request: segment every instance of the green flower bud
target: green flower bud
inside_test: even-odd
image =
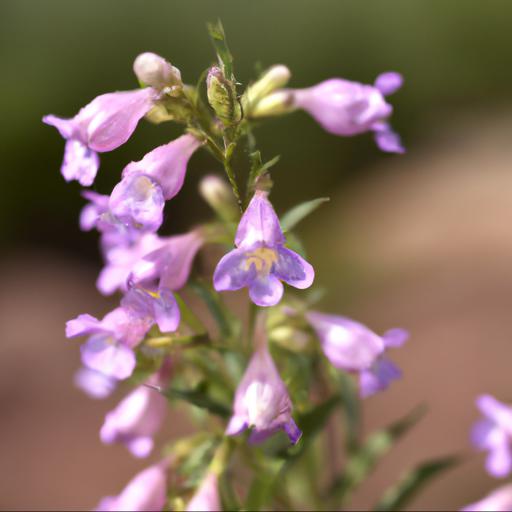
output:
[[[241,108],[237,98],[235,84],[226,78],[219,67],[211,67],[207,76],[207,94],[209,103],[214,110],[217,116],[225,126],[229,126],[238,123],[241,119]]]
[[[255,105],[249,115],[254,118],[260,117],[275,116],[286,114],[296,109],[293,103],[293,95],[291,91],[287,90],[279,90],[267,96],[261,100]]]
[[[275,65],[265,71],[259,79],[248,87],[243,97],[243,102],[244,110],[250,113],[257,104],[261,100],[276,90],[285,86],[288,82],[291,76],[290,70],[285,65]]]

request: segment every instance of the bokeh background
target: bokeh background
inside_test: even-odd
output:
[[[102,316],[114,303],[98,295],[93,285],[100,266],[96,234],[79,232],[76,219],[83,204],[77,183],[66,184],[59,173],[63,143],[55,130],[40,123],[46,112],[69,117],[99,93],[136,87],[130,65],[141,51],[159,52],[180,68],[185,81],[193,82],[214,59],[204,22],[221,17],[235,58],[237,77],[245,85],[255,74],[255,67],[285,62],[293,72],[292,87],[305,87],[335,75],[368,83],[384,70],[402,71],[407,85],[390,100],[396,107],[392,122],[409,150],[403,157],[380,154],[369,135],[343,139],[328,135],[304,113],[271,121],[257,130],[264,157],[283,156],[275,171],[273,200],[279,213],[302,200],[329,195],[332,201],[299,229],[317,272],[317,283],[329,287],[322,309],[352,316],[379,331],[402,325],[413,332],[409,344],[393,355],[406,374],[403,381],[365,403],[365,429],[380,427],[425,401],[430,412],[413,433],[404,438],[355,497],[353,508],[367,509],[402,472],[422,459],[457,452],[467,453],[464,464],[430,485],[410,506],[415,510],[457,509],[499,484],[485,475],[482,455],[473,453],[468,440],[469,425],[478,417],[473,402],[478,393],[489,392],[504,400],[512,399],[512,266],[512,82],[511,47],[512,1],[415,0],[378,2],[310,0],[209,1],[61,0],[3,0],[0,4],[0,120],[1,199],[0,210],[0,509],[81,509],[93,507],[102,495],[116,493],[145,462],[135,461],[120,447],[102,447],[97,433],[105,413],[120,398],[94,403],[73,387],[72,376],[79,363],[78,344],[64,340],[64,322],[83,311]],[[103,158],[95,190],[110,191],[125,164],[180,133],[176,127],[141,124],[132,140]],[[183,192],[168,207],[167,233],[181,232],[209,214],[195,192],[201,175],[221,170],[205,153],[193,156]],[[179,417],[173,416],[165,427],[165,437],[184,430]]]

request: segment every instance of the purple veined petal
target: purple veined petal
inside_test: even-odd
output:
[[[92,102],[81,110],[75,119],[83,125],[83,130],[86,134],[88,146],[95,151],[102,152],[110,151],[124,144],[130,137],[134,131],[140,119],[151,109],[158,94],[155,89],[149,87],[143,89],[110,93],[104,94],[95,98]]]
[[[249,285],[249,295],[251,299],[256,305],[264,307],[274,306],[281,300],[283,293],[283,285],[280,280],[271,274],[270,275],[258,277]]]
[[[380,90],[381,93],[386,96],[392,94],[402,87],[403,83],[403,78],[401,74],[396,72],[385,72],[380,74],[375,81],[375,87]]]
[[[74,382],[76,386],[87,394],[90,398],[97,399],[104,399],[111,395],[115,388],[117,383],[117,381],[101,373],[88,368],[82,367],[75,373]]]
[[[109,208],[113,215],[114,215],[125,224],[140,229],[155,231],[161,226],[163,219],[163,211],[165,203],[162,190],[157,181],[147,175],[141,174],[133,174],[125,177],[114,188],[110,197]]]
[[[163,510],[166,500],[167,488],[165,468],[165,464],[157,464],[147,468],[138,474],[130,481],[119,495],[115,497],[108,497],[103,499],[96,510],[107,512],[117,511],[150,512],[159,512]]]
[[[286,240],[281,229],[278,218],[270,202],[267,197],[268,193],[261,191],[256,191],[241,219],[238,227],[235,239],[235,246],[242,248],[249,249],[263,245],[264,246],[272,247],[284,244]]]
[[[284,424],[283,428],[285,432],[288,436],[290,440],[290,442],[294,445],[298,443],[298,442],[302,436],[302,432],[296,424],[292,417],[288,422]]]
[[[498,425],[512,436],[512,407],[508,406],[492,397],[491,395],[480,395],[476,400],[477,406],[484,416],[488,418]]]
[[[315,273],[313,267],[299,255],[293,251],[284,247],[280,247],[278,250],[278,258],[272,273],[279,279],[296,288],[303,289],[310,287],[313,282]]]
[[[46,124],[55,127],[63,138],[66,139],[72,138],[74,135],[78,136],[76,124],[73,119],[66,119],[62,118],[52,115],[45,115],[42,120]]]
[[[89,338],[86,343],[81,346],[82,363],[89,368],[97,371],[109,377],[120,380],[128,378],[133,372],[136,365],[135,353],[129,348],[120,343],[116,342],[111,338],[104,335],[96,335]]]
[[[158,147],[145,155],[142,160],[133,162],[127,165],[123,171],[123,178],[133,175],[145,174],[157,182],[161,187],[164,199],[169,200],[173,198],[182,188],[187,168],[188,161],[194,152],[203,144],[191,134],[186,134],[169,143]]]
[[[94,317],[88,314],[82,314],[74,319],[70,320],[66,323],[66,337],[69,338],[91,334],[104,332],[104,328],[102,326],[100,321]]]
[[[512,469],[512,456],[508,441],[506,441],[490,449],[486,461],[486,468],[489,474],[497,478],[503,478],[509,475]]]
[[[324,353],[334,367],[348,371],[361,371],[370,369],[377,359],[381,356],[385,349],[384,340],[361,323],[342,316],[325,314],[310,310],[306,317],[316,332],[321,344]],[[370,374],[364,378],[371,383],[375,378]]]
[[[374,137],[377,145],[382,151],[401,154],[405,153],[405,149],[402,144],[400,136],[392,130],[391,126],[387,123],[378,122],[374,126]]]
[[[403,346],[406,341],[407,341],[409,337],[409,333],[407,330],[400,328],[394,328],[385,332],[382,337],[384,344],[387,348],[395,348]]]
[[[186,510],[188,512],[217,512],[222,510],[218,489],[218,478],[216,474],[210,471],[206,476],[198,489],[188,504]]]
[[[402,374],[396,365],[389,360],[381,356],[370,369],[362,371],[360,374],[360,397],[365,398],[384,390],[388,388],[392,381],[400,378]]]
[[[178,328],[180,321],[180,311],[175,298],[171,291],[167,289],[159,289],[153,303],[154,317],[159,328],[162,333],[174,332]]]
[[[224,255],[217,265],[213,277],[214,287],[216,291],[237,290],[247,286],[254,281],[257,275],[256,269],[254,265],[248,265],[245,251],[241,249],[235,249]]]
[[[99,158],[97,153],[92,150],[79,140],[71,138],[66,141],[63,162],[61,168],[61,173],[66,181],[77,180],[83,186],[90,186],[94,182],[99,166]]]
[[[512,484],[507,484],[507,485],[500,487],[492,492],[480,501],[468,505],[461,510],[461,512],[508,512],[512,510]]]

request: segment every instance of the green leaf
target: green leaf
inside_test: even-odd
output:
[[[425,462],[414,469],[403,475],[397,483],[386,491],[383,497],[373,509],[377,511],[397,511],[403,509],[414,496],[418,492],[434,477],[448,469],[452,468],[460,462],[460,458],[456,456],[450,456]]]
[[[233,332],[233,330],[226,310],[224,306],[220,301],[220,298],[215,294],[210,286],[199,280],[196,280],[189,282],[189,286],[205,303],[216,322],[219,329],[219,333],[222,338],[230,338]]]
[[[360,403],[356,388],[352,380],[345,372],[341,372],[339,376],[341,391],[342,407],[345,423],[347,435],[347,451],[351,453],[355,452],[359,446],[359,438],[361,418]]]
[[[306,217],[317,209],[321,205],[331,199],[327,197],[323,197],[308,201],[302,203],[294,207],[290,210],[284,214],[280,221],[281,227],[284,232],[289,231],[293,228]]]
[[[223,472],[219,479],[219,491],[223,510],[236,511],[241,509],[240,501],[233,487],[233,475]]]
[[[227,418],[231,415],[231,411],[229,407],[223,404],[218,402],[208,395],[205,384],[201,384],[194,389],[189,390],[173,388],[167,389],[163,394],[169,399],[180,399],[185,401],[190,404],[202,409],[204,409],[214,414],[223,418]]]
[[[277,164],[280,159],[280,155],[276,156],[270,160],[264,163],[262,161],[261,154],[259,150],[249,154],[249,158],[251,163],[251,169],[248,177],[247,186],[247,191],[246,193],[248,198],[253,193],[257,182],[259,178],[268,172],[270,168]]]
[[[262,467],[257,471],[248,491],[245,506],[245,510],[256,511],[260,510],[268,504],[273,494],[279,479],[279,476],[286,462],[282,460],[275,460],[267,459]]]
[[[366,442],[347,461],[344,472],[332,485],[328,493],[331,496],[341,496],[345,502],[348,499],[350,492],[366,478],[374,468],[381,458],[391,449],[395,442],[399,439],[417,423],[424,414],[426,410],[425,406],[420,406],[403,418],[384,429],[376,432],[370,436]]]
[[[210,36],[225,77],[231,80],[234,80],[233,69],[233,57],[228,47],[223,26],[220,20],[216,20],[218,21],[207,23],[207,28]]]

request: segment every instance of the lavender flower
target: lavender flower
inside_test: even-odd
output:
[[[195,151],[202,143],[190,134],[186,134],[165,145],[160,146],[144,156],[142,160],[129,163],[123,171],[121,182],[116,185],[110,197],[109,208],[112,214],[125,224],[140,229],[155,231],[160,227],[163,219],[163,210],[165,201],[173,198],[180,190],[184,181],[188,161]]]
[[[81,209],[79,223],[81,231],[89,231],[99,226],[98,223],[101,216],[108,212],[108,206],[109,196],[100,194],[90,190],[86,190],[82,192],[82,196],[90,202]]]
[[[170,377],[170,361],[166,360],[159,372],[148,380],[147,385],[142,385],[138,387],[122,400],[115,409],[107,414],[100,432],[100,438],[105,444],[120,443],[125,444],[132,454],[137,457],[147,457],[152,450],[153,446],[153,437],[161,427],[167,410],[167,403],[165,397],[154,388],[166,387]]]
[[[384,355],[387,348],[401,346],[408,339],[408,332],[402,329],[392,329],[388,331],[381,337],[360,323],[345,317],[311,311],[305,316],[315,330],[319,338],[324,353],[334,367],[340,369],[353,372],[359,372],[360,378],[360,393],[362,397],[367,397],[387,388],[392,381],[401,377],[401,371]]]
[[[133,348],[141,341],[153,324],[157,323],[162,332],[173,332],[178,326],[180,319],[179,310],[173,295],[169,290],[162,289],[152,293],[134,285],[122,300],[121,305],[105,316],[101,321],[87,314],[80,315],[66,324],[66,336],[70,338],[79,336],[90,335],[86,343],[81,346],[82,361],[85,366],[101,373],[108,377],[119,380],[128,378],[132,373],[136,364]]]
[[[289,395],[270,354],[268,349],[266,335],[261,321],[255,337],[258,346],[251,359],[242,379],[237,388],[234,401],[233,414],[226,430],[226,435],[236,435],[249,428],[253,428],[249,441],[253,443],[260,443],[279,430],[284,430],[293,444],[297,443],[301,436],[301,432],[295,423],[291,415],[292,405]]]
[[[511,448],[512,432],[512,408],[489,395],[480,395],[476,401],[476,405],[484,416],[484,418],[476,423],[473,428],[471,435],[473,444],[479,449],[488,451],[486,463],[486,468],[489,474],[495,477],[500,478],[505,477],[511,473],[512,469],[512,452]]]
[[[403,153],[404,149],[397,134],[393,132],[386,120],[392,113],[392,107],[385,101],[384,96],[391,94],[401,87],[403,81],[400,74],[393,72],[387,72],[378,76],[373,86],[353,82],[338,78],[329,79],[310,88],[291,90],[294,106],[305,110],[327,131],[333,134],[343,136],[350,136],[374,130],[377,145],[384,151],[390,152]]]
[[[167,465],[164,461],[146,469],[136,475],[127,485],[119,495],[115,496],[111,496],[103,498],[95,510],[99,512],[107,512],[126,511],[139,512],[162,511],[166,502],[167,485],[166,482],[166,471]]]
[[[257,191],[252,199],[239,224],[235,240],[236,248],[224,256],[217,265],[214,275],[214,286],[217,291],[237,290],[248,286],[250,297],[254,303],[260,306],[273,306],[279,302],[283,293],[283,281],[296,288],[302,289],[307,288],[312,284],[314,277],[314,270],[312,266],[296,253],[284,246],[286,240],[281,230],[278,218],[271,204],[267,198],[267,192]]]
[[[216,474],[212,472],[209,472],[192,498],[189,502],[186,509],[187,512],[216,512],[222,510],[218,489],[218,478]]]
[[[158,95],[157,91],[151,87],[137,90],[109,93],[97,97],[90,103],[79,111],[77,115],[71,119],[64,119],[51,115],[43,116],[43,122],[57,128],[62,137],[66,140],[65,152],[61,172],[66,181],[77,180],[84,186],[90,186],[94,181],[99,165],[99,158],[97,153],[110,151],[124,144],[132,134],[141,118],[151,109]]]
[[[466,506],[460,512],[508,512],[512,510],[512,484],[507,484],[507,485],[500,487],[481,500]]]
[[[82,367],[75,373],[74,380],[75,385],[93,399],[103,399],[108,397],[114,390],[116,386],[117,380],[107,376],[102,373],[90,369],[86,367]]]

